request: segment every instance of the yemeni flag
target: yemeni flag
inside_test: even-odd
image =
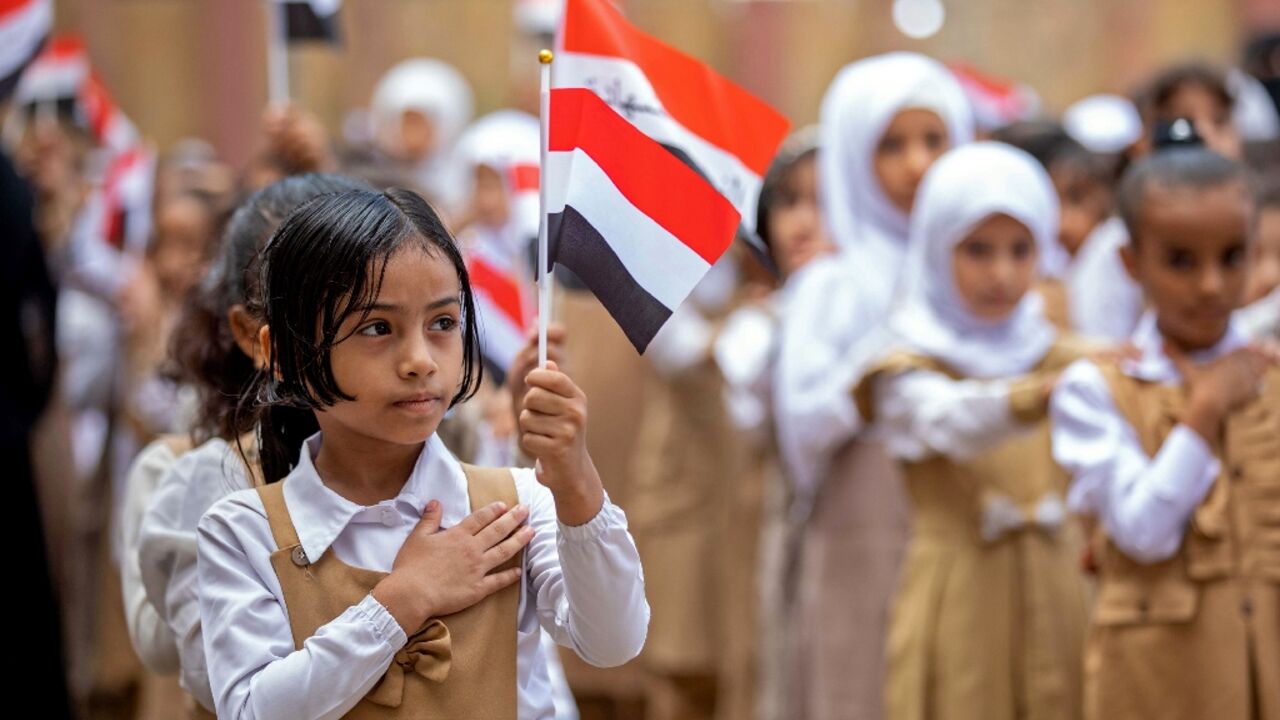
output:
[[[1040,102],[1038,94],[1028,85],[993,76],[965,63],[953,62],[948,67],[961,86],[973,109],[977,125],[984,130],[994,130],[1019,121],[1032,119],[1039,112]]]
[[[341,0],[276,0],[282,4],[285,37],[289,43],[300,42],[319,41],[337,45],[340,41],[340,34],[338,18],[338,12],[341,6]]]
[[[631,26],[609,0],[567,0],[558,39],[552,73],[553,88],[589,88],[634,127],[687,161],[737,210],[744,237],[767,263],[768,254],[755,232],[756,204],[764,174],[788,129],[789,121],[769,106],[700,62]]]
[[[6,99],[14,90],[23,71],[39,54],[50,32],[53,18],[53,0],[0,0],[0,101]]]
[[[527,259],[505,256],[482,244],[467,253],[466,264],[475,300],[481,332],[481,351],[486,360],[504,376],[525,344],[533,319],[532,306],[529,296],[530,283],[521,264]]]
[[[641,354],[657,332],[729,246],[741,226],[750,238],[761,181],[788,128],[788,122],[772,108],[694,59],[633,28],[608,0],[568,0],[558,35],[547,118],[548,150],[545,166],[549,263],[558,262],[573,271],[593,291]]]

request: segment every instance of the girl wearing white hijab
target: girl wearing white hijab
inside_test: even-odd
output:
[[[453,157],[454,143],[473,116],[473,98],[471,88],[463,76],[452,66],[442,61],[428,58],[412,58],[400,62],[386,73],[375,88],[371,106],[375,145],[382,153],[407,166],[411,182],[433,202],[447,211],[453,210],[463,198],[467,185]]]
[[[983,142],[952,150],[935,164],[922,184],[913,216],[903,294],[889,321],[892,351],[873,365],[855,392],[861,411],[882,432],[887,450],[900,462],[912,507],[912,537],[890,623],[887,651],[886,716],[889,720],[1053,718],[1079,718],[1086,597],[1078,567],[1079,532],[1066,518],[1063,502],[1066,476],[1052,461],[1046,416],[1048,393],[1061,370],[1083,352],[1079,342],[1062,336],[1044,316],[1041,297],[1030,290],[1057,240],[1058,200],[1048,175],[1032,157],[1007,145]]]
[[[823,218],[840,251],[813,261],[789,280],[782,293],[780,349],[773,381],[779,450],[786,473],[795,490],[794,523],[803,525],[799,563],[797,606],[799,644],[795,695],[801,716],[817,719],[881,718],[885,622],[907,536],[907,504],[896,469],[879,445],[862,434],[863,425],[851,396],[868,335],[884,322],[906,247],[908,214],[919,178],[946,148],[972,140],[972,110],[954,77],[942,64],[918,54],[893,53],[855,62],[837,74],[822,105],[818,189]]]

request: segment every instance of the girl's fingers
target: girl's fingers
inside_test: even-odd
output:
[[[468,515],[458,526],[471,536],[476,535],[496,519],[507,509],[503,502],[494,502]]]
[[[505,538],[512,534],[528,516],[527,506],[517,505],[508,512],[504,514],[478,532],[475,537],[482,543],[482,547],[487,550],[499,544]]]
[[[520,528],[503,541],[487,550],[484,555],[490,568],[497,567],[515,555],[531,541],[535,533],[529,525]]]
[[[521,447],[530,455],[534,457],[540,457],[553,454],[559,449],[560,443],[554,438],[548,436],[527,432],[521,434],[520,441]]]
[[[525,393],[524,405],[526,409],[546,415],[559,415],[563,414],[571,398],[558,395],[541,388],[532,387]]]
[[[526,377],[526,382],[529,386],[544,389],[556,395],[564,397],[575,397],[579,394],[577,387],[567,375],[558,371],[554,362],[549,362],[547,369],[534,369]]]
[[[482,597],[486,597],[518,581],[522,573],[522,568],[517,567],[486,575],[481,582],[481,586]]]

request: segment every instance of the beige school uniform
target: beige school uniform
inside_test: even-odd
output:
[[[1016,382],[1009,398],[1014,414],[1030,424],[1030,431],[1007,440],[973,460],[959,461],[936,455],[920,462],[901,463],[911,509],[912,532],[891,617],[887,642],[886,717],[890,720],[1068,720],[1081,716],[1081,661],[1086,621],[1086,589],[1077,564],[1081,546],[1078,531],[1070,522],[1056,526],[1038,519],[1038,510],[1047,499],[1059,501],[1065,492],[1067,476],[1052,461],[1048,425],[1038,393],[1039,373],[1056,372],[1078,356],[1077,350],[1062,342],[1053,347],[1024,382]],[[956,375],[931,358],[899,353],[875,366],[858,388],[858,402],[866,418],[874,415],[871,387],[878,374],[918,369]],[[997,532],[983,525],[1000,514],[1006,519]],[[1006,513],[992,512],[997,504],[1011,509]]]
[[[516,628],[520,587],[513,585],[460,612],[427,621],[395,656],[383,677],[344,718],[387,718],[515,720],[517,711]],[[349,566],[328,551],[312,564],[307,561],[284,500],[282,482],[258,489],[278,549],[270,558],[281,585],[296,649],[323,626],[363,599],[387,573]],[[464,465],[471,507],[480,507],[499,500],[511,507],[519,503],[513,478],[507,469],[484,469]],[[501,567],[519,567],[523,561],[522,552]]]
[[[1092,720],[1151,717],[1163,720],[1280,720],[1280,370],[1270,371],[1262,396],[1227,419],[1221,438],[1212,446],[1223,467],[1210,493],[1195,511],[1178,553],[1166,561],[1145,565],[1134,562],[1108,541],[1099,556],[1099,593],[1086,655],[1086,716]],[[1129,421],[1145,451],[1153,458],[1186,409],[1186,387],[1143,382],[1110,365],[1101,367],[1117,409]]]

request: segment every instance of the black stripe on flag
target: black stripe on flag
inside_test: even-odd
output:
[[[286,37],[289,42],[320,41],[336,44],[340,42],[338,19],[338,13],[321,14],[311,3],[304,0],[289,0],[284,3]]]
[[[612,316],[638,351],[642,353],[673,312],[639,285],[609,245],[593,226],[571,206],[566,206],[563,213],[548,215],[549,256],[551,260],[568,268],[583,280]]]

